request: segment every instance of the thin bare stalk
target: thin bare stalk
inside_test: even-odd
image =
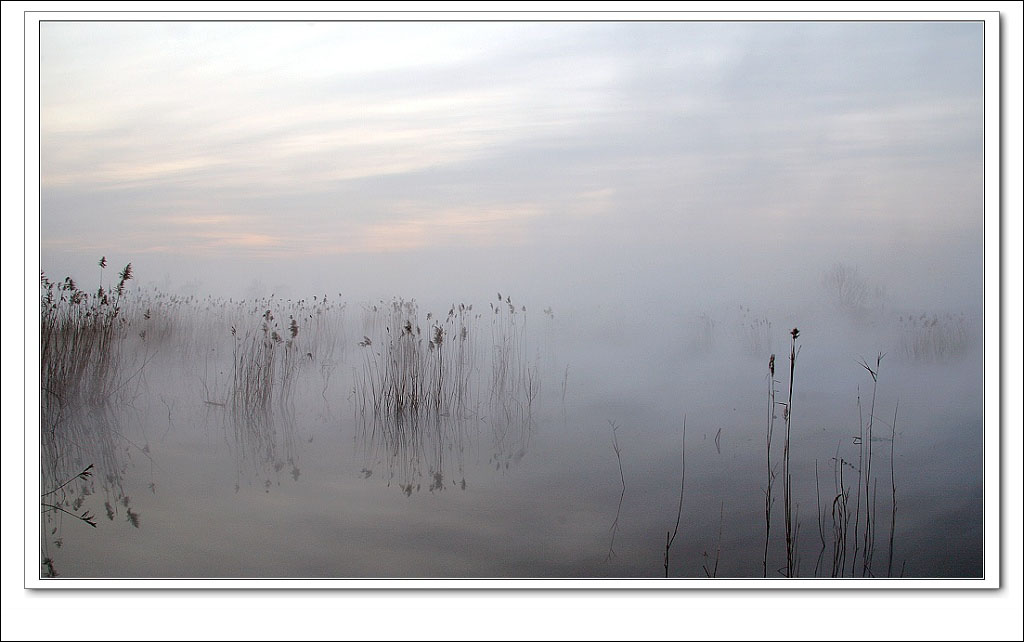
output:
[[[682,434],[681,463],[681,479],[679,503],[677,513],[677,519],[673,531],[666,533],[666,544],[664,562],[665,577],[667,578],[669,574],[669,558],[670,550],[678,534],[678,530],[681,519],[681,514],[685,484],[685,446],[686,418],[684,414]]]
[[[863,479],[865,498],[865,527],[863,537],[862,568],[861,572],[862,578],[871,574],[871,563],[873,556],[875,524],[875,511],[872,493],[872,486],[873,430],[874,416],[877,387],[881,359],[886,355],[879,353],[874,368],[870,367],[864,359],[859,364],[867,370],[873,381],[872,397],[867,426],[867,432],[863,441],[867,451]]]
[[[783,467],[784,501],[787,560],[787,577],[795,577],[797,565],[796,554],[796,535],[793,517],[794,508],[792,493],[792,482],[790,466],[793,387],[795,371],[795,364],[798,352],[796,342],[800,331],[795,327],[791,332],[792,339],[790,360],[791,364],[788,402],[785,409],[785,416],[786,430],[784,444]]]
[[[48,510],[54,510],[62,512],[95,528],[98,526],[95,521],[95,517],[89,511],[85,511],[81,516],[64,508],[59,505],[45,503],[41,503],[42,507]]]
[[[94,464],[90,464],[86,468],[76,475],[72,477],[52,490],[42,494],[40,497],[45,497],[49,495],[57,493],[77,479],[82,479],[84,480],[90,477],[93,473]]]
[[[765,538],[763,560],[763,577],[767,577],[767,562],[770,538],[772,509],[774,500],[772,493],[775,474],[772,465],[771,451],[775,416],[775,354],[771,354],[769,361],[769,371],[768,414],[766,442],[766,478],[765,501]]]
[[[850,490],[845,486],[844,477],[844,467],[849,464],[839,456],[839,446],[838,444],[834,460],[835,464],[834,480],[836,495],[832,503],[833,539],[833,550],[832,577],[841,577],[845,576],[846,559],[848,547],[847,542],[847,535],[849,519],[848,502]]]
[[[891,506],[891,516],[888,552],[887,577],[892,577],[893,550],[895,525],[897,510],[896,487],[894,475],[894,451],[896,428],[896,423],[898,411],[898,401],[897,401],[892,430],[892,438],[890,452],[890,471],[892,495]]]
[[[815,479],[816,491],[817,509],[818,527],[821,545],[821,548],[815,565],[814,576],[817,577],[821,562],[823,558],[826,547],[826,543],[824,531],[824,516],[821,509],[821,501],[818,471],[818,462],[816,458],[815,463]]]
[[[853,556],[851,560],[851,574],[855,574],[858,554],[860,550],[860,542],[859,538],[860,528],[861,483],[863,468],[864,440],[864,427],[860,389],[858,384],[857,403],[859,427],[859,433],[854,442],[858,445],[858,459],[854,527],[853,535],[854,543],[854,549]]]
[[[720,522],[714,564],[710,571],[705,564],[703,569],[707,577],[712,578],[717,577],[717,571],[720,559],[722,534],[724,521],[724,501],[720,505]]]
[[[613,448],[615,453],[620,474],[621,487],[621,491],[616,513],[611,529],[611,537],[609,545],[609,550],[605,560],[606,562],[616,555],[615,554],[613,547],[618,525],[626,487],[624,477],[621,460],[621,451],[617,439],[617,433],[618,426],[613,422],[609,421],[613,435]]]

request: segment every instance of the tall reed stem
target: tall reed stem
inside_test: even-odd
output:
[[[772,509],[774,499],[772,495],[773,484],[775,475],[773,470],[771,453],[775,414],[775,354],[771,354],[769,361],[768,419],[767,424],[766,447],[766,473],[765,506],[765,537],[763,561],[763,577],[767,577],[767,562],[770,538]]]
[[[894,451],[896,428],[896,423],[898,412],[898,402],[897,400],[892,429],[892,438],[890,452],[890,470],[892,497],[891,502],[891,515],[890,530],[888,546],[888,554],[887,577],[892,577],[893,551],[895,525],[897,510],[896,487],[894,475]]]
[[[681,519],[681,513],[685,483],[685,448],[686,418],[684,414],[682,434],[681,461],[681,481],[679,503],[677,513],[677,519],[673,531],[666,533],[666,544],[664,562],[665,577],[669,577],[669,556],[670,550],[678,533],[678,530]]]
[[[796,554],[796,536],[793,515],[792,483],[790,466],[793,386],[795,371],[795,364],[798,353],[796,342],[800,331],[795,327],[791,332],[792,339],[790,360],[791,364],[788,401],[785,411],[786,430],[784,444],[783,466],[784,500],[786,538],[787,560],[787,577],[794,577],[797,571]]]
[[[872,494],[872,482],[871,477],[873,453],[873,431],[874,415],[878,378],[881,360],[885,355],[879,352],[874,369],[863,360],[859,364],[867,370],[873,380],[872,397],[871,401],[866,434],[862,440],[863,444],[862,448],[866,446],[866,459],[864,463],[863,487],[865,496],[865,524],[863,536],[862,567],[861,573],[862,577],[870,575],[874,549],[875,515],[874,498]]]

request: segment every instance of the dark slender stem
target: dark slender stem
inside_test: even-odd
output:
[[[59,491],[77,479],[84,478],[90,476],[92,473],[93,464],[89,464],[85,469],[56,488],[41,495],[40,497],[45,497]]]
[[[78,515],[60,506],[46,503],[41,503],[42,507],[52,510],[57,510],[86,523],[95,528],[96,528],[96,524],[92,519],[87,512],[83,515]]]
[[[874,368],[870,367],[865,360],[860,364],[868,371],[873,381],[872,397],[867,426],[867,432],[864,440],[867,452],[863,482],[865,497],[865,526],[863,540],[862,565],[862,577],[870,575],[872,571],[870,567],[874,549],[875,515],[876,508],[872,494],[872,483],[871,476],[873,453],[873,427],[878,378],[880,369],[880,361],[884,357],[884,353],[879,353]]]
[[[816,458],[815,463],[815,478],[817,509],[817,517],[821,547],[814,570],[814,575],[817,576],[821,561],[823,557],[826,546],[826,542],[824,533],[823,516],[821,508],[821,501],[818,471],[818,462]]]
[[[851,575],[855,574],[856,570],[856,563],[859,551],[859,547],[861,491],[861,478],[863,466],[864,438],[864,428],[862,412],[862,405],[859,384],[858,386],[857,403],[859,427],[859,433],[857,438],[858,450],[858,459],[856,493],[855,518],[855,526],[853,535],[854,543],[854,552],[851,561]]]
[[[896,421],[898,413],[898,401],[897,401],[892,430],[892,438],[890,452],[890,470],[892,494],[891,519],[888,552],[887,576],[892,578],[893,549],[895,524],[897,510],[896,487],[894,473],[894,451],[896,428]]]
[[[681,513],[685,483],[685,444],[686,418],[684,414],[682,435],[681,464],[682,462],[681,478],[680,495],[675,526],[673,532],[666,532],[666,545],[664,563],[665,577],[667,578],[669,574],[669,555],[670,549],[678,533],[678,530],[681,519]]]
[[[766,472],[765,509],[765,539],[763,559],[763,577],[767,577],[767,562],[770,539],[771,525],[771,517],[773,502],[772,492],[774,477],[771,460],[771,451],[775,411],[775,382],[774,378],[775,368],[775,357],[773,353],[769,360],[769,400],[766,442]]]
[[[784,443],[783,473],[787,560],[787,577],[794,577],[796,569],[796,545],[793,520],[793,508],[790,463],[793,387],[797,354],[795,342],[799,335],[798,329],[794,328],[791,332],[792,339],[790,360],[791,365],[788,403],[786,407],[786,431]]]
[[[624,476],[621,461],[621,453],[616,434],[618,426],[611,422],[609,422],[612,428],[613,436],[613,447],[616,457],[620,474],[621,487],[621,491],[615,518],[611,528],[611,539],[609,545],[609,551],[605,561],[607,561],[615,556],[613,547],[619,521],[626,486],[625,485]]]

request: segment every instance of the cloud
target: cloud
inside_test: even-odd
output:
[[[362,251],[389,251],[430,247],[455,247],[466,245],[479,248],[483,247],[516,245],[522,242],[526,235],[526,225],[530,219],[543,215],[543,210],[538,205],[516,204],[489,208],[434,209],[411,203],[398,204],[397,221],[369,225],[365,228],[357,245]]]
[[[216,254],[248,258],[322,256],[506,247],[584,248],[628,247],[642,255],[655,246],[672,255],[693,250],[694,239],[744,245],[799,229],[803,245],[838,243],[841,236],[867,243],[862,231],[880,222],[924,235],[968,230],[977,220],[970,207],[980,192],[982,106],[978,77],[981,35],[975,25],[816,23],[327,24],[275,23],[56,23],[43,26],[41,70],[42,244],[44,251],[69,252],[75,247]]]

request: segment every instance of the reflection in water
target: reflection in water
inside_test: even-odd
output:
[[[614,520],[610,529],[610,539],[608,549],[608,553],[605,559],[606,562],[615,557],[614,544],[626,488],[621,459],[621,450],[618,442],[617,435],[618,426],[614,422],[608,421],[612,429],[613,447],[617,461],[621,484],[621,491],[617,506]]]
[[[362,463],[360,474],[365,478],[375,476],[384,478],[389,486],[393,483],[406,495],[425,490],[432,492],[452,488],[467,489],[466,455],[478,450],[482,434],[488,434],[490,450],[488,462],[497,471],[503,471],[520,462],[526,454],[533,427],[532,418],[527,414],[507,418],[503,415],[487,418],[409,413],[386,415],[378,413],[358,413],[356,419]]]
[[[528,413],[523,413],[512,415],[492,415],[490,422],[492,441],[492,452],[489,462],[496,470],[507,469],[521,461],[527,452],[533,429],[533,422],[532,415]]]
[[[114,404],[102,403],[78,408],[65,408],[57,418],[49,417],[49,428],[45,429],[41,457],[41,510],[44,530],[41,542],[45,575],[51,577],[56,575],[50,547],[62,548],[66,521],[72,518],[96,528],[95,504],[102,499],[104,515],[110,521],[122,520],[136,528],[140,527],[140,515],[133,507],[125,481],[132,458],[140,455],[149,461],[151,476],[153,463],[148,444],[140,445],[125,435],[123,413],[116,410]],[[155,493],[155,483],[150,481],[150,490]]]
[[[376,475],[383,477],[389,486],[395,484],[408,496],[425,488],[431,492],[440,491],[449,486],[466,490],[465,457],[470,441],[467,421],[456,418],[442,418],[435,414],[404,414],[385,416],[379,414],[363,415],[357,418],[363,464],[362,474],[366,478]]]
[[[285,406],[269,409],[265,412],[233,411],[229,415],[225,432],[229,437],[228,445],[233,454],[236,472],[235,491],[240,490],[241,482],[247,471],[262,479],[265,490],[269,492],[272,475],[279,482],[280,473],[287,468],[292,481],[297,481],[301,474],[298,462],[295,434],[296,430],[294,413]]]

